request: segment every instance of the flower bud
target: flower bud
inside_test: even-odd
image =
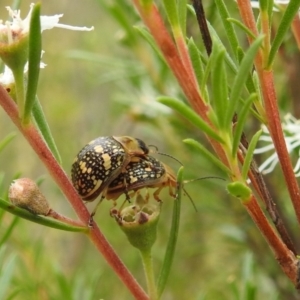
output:
[[[39,215],[48,215],[49,211],[50,211],[50,207],[44,195],[43,195],[34,181],[28,178],[19,178],[21,179],[14,180],[10,186],[9,191],[9,196],[8,194],[10,200],[15,206],[23,208],[29,211],[34,214]]]
[[[116,220],[132,245],[137,248],[141,251],[145,251],[151,249],[156,239],[157,227],[158,222],[160,213],[160,205],[153,205],[147,204],[141,207],[137,205],[132,205],[125,208],[116,214],[114,216]],[[138,197],[143,197],[139,195]]]
[[[25,65],[28,59],[28,50],[29,28],[29,17],[26,22],[21,20],[20,16],[20,12],[11,10],[13,9],[7,7],[9,14],[12,19],[12,22],[8,21],[0,23],[0,56],[4,63],[12,70],[19,68],[24,68]]]

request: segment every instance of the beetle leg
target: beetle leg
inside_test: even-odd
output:
[[[172,186],[168,181],[169,185],[169,195],[174,198],[177,198],[177,194],[178,194],[177,188],[176,187],[176,192],[175,194]]]
[[[93,226],[93,220],[94,222],[93,217],[94,217],[99,206],[102,202],[105,197],[104,195],[101,195],[101,197],[99,201],[98,202],[90,215],[89,221],[88,223],[88,227],[92,228]]]
[[[173,189],[173,187],[170,180],[168,180],[168,181],[160,186],[153,194],[154,197],[156,201],[161,202],[163,201],[159,198],[159,195],[162,189],[167,186],[169,187],[169,195],[174,198],[176,198],[176,194]]]
[[[159,195],[161,191],[164,187],[165,186],[162,186],[158,188],[153,194],[155,200],[159,202],[163,202],[162,201],[159,197]]]
[[[128,184],[126,180],[126,177],[124,177],[124,185],[125,189],[124,187],[124,193],[126,198],[126,202],[127,200],[130,204],[131,201],[130,200],[131,198],[129,194],[128,188]]]

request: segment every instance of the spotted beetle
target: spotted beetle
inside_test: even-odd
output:
[[[82,199],[86,201],[94,201],[101,193],[104,197],[107,188],[111,182],[126,170],[127,165],[131,162],[138,162],[143,160],[147,160],[147,156],[149,152],[148,148],[142,140],[127,136],[115,137],[117,136],[107,136],[105,137],[100,137],[95,139],[82,148],[76,157],[72,165],[71,173],[71,177],[73,185]]]
[[[138,162],[130,162],[126,167],[125,172],[119,174],[109,185],[105,195],[105,198],[109,200],[111,199],[115,201],[123,194],[125,194],[127,199],[128,200],[134,196],[138,191],[144,188],[157,188],[153,195],[155,200],[161,201],[159,197],[161,190],[165,187],[169,186],[169,194],[173,197],[175,197],[175,194],[173,190],[177,185],[176,177],[173,171],[170,167],[156,159],[154,157],[148,156],[148,161],[142,160]]]

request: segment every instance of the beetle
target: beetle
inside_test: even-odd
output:
[[[178,183],[177,178],[172,168],[153,157],[149,155],[147,161],[143,160],[136,162],[130,162],[123,173],[119,174],[119,176],[110,183],[104,196],[108,200],[114,200],[114,207],[116,204],[116,200],[123,194],[125,194],[127,202],[136,195],[136,202],[139,202],[138,198],[143,199],[142,203],[147,203],[149,198],[148,190],[145,197],[140,197],[140,191],[145,188],[152,188],[156,189],[153,194],[154,199],[159,202],[163,202],[160,198],[160,193],[165,187],[169,187],[169,194],[172,198],[176,199],[180,188],[182,188],[184,194],[188,197],[196,212],[197,209],[193,200],[184,187],[184,184],[198,180],[209,179],[218,179],[225,180],[222,178],[214,176],[209,176],[188,180],[184,180],[181,185]],[[124,204],[116,211],[113,207],[111,210],[111,215],[116,215],[120,211]]]
[[[178,187],[177,186],[177,182],[175,174],[171,168],[148,154],[148,161],[141,160],[137,162],[130,162],[126,167],[124,172],[119,174],[109,185],[104,196],[107,200],[111,200],[115,201],[123,194],[127,195],[126,196],[127,201],[134,196],[139,191],[144,188],[156,188],[153,194],[154,199],[158,201],[158,202],[162,202],[159,196],[162,189],[169,186],[169,192],[170,196],[175,197],[174,188]]]
[[[71,173],[71,177],[73,185],[82,199],[85,201],[94,201],[100,194],[104,194],[110,183],[122,173],[126,170],[127,165],[131,162],[138,162],[143,160],[147,160],[149,149],[142,140],[128,136],[122,136],[118,137],[114,136],[107,136],[103,137],[99,137],[93,140],[81,149],[77,155],[72,165]]]

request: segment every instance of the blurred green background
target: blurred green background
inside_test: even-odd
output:
[[[96,30],[89,32],[78,32],[57,28],[43,32],[43,61],[48,66],[41,71],[38,94],[62,158],[64,168],[69,175],[72,162],[78,151],[88,142],[98,136],[115,135],[128,135],[141,138],[148,144],[156,145],[160,151],[174,156],[184,164],[186,179],[213,175],[224,177],[215,167],[183,144],[182,139],[190,137],[205,142],[204,136],[178,115],[156,102],[156,96],[167,95],[184,99],[176,82],[163,63],[135,30],[128,36],[114,17],[124,13],[130,26],[141,24],[129,1],[86,0],[82,1],[61,0],[57,1],[42,1],[42,15],[64,14],[60,23],[78,26],[94,26]],[[266,243],[239,202],[227,195],[224,182],[216,180],[204,180],[187,184],[186,188],[197,206],[197,213],[186,196],[182,205],[181,225],[177,251],[168,284],[162,299],[263,299],[297,299],[292,285],[285,277]],[[130,294],[85,236],[42,227],[24,220],[19,220],[6,244],[0,250],[0,282],[3,288],[0,299],[131,299]],[[5,195],[12,178],[17,175],[34,179],[44,178],[41,188],[55,210],[70,217],[75,217],[74,212],[37,157],[21,135],[17,132],[17,136],[0,155],[0,173],[4,178],[0,194]],[[145,287],[142,265],[138,251],[132,248],[109,214],[112,203],[105,201],[97,212],[96,220],[108,239],[139,282]],[[164,254],[171,219],[172,199],[164,192],[164,204],[159,226],[158,238],[153,250],[155,268],[158,272]],[[0,108],[0,140],[17,129]],[[206,2],[209,19],[221,35],[222,29],[211,0]],[[279,198],[287,197],[279,174],[269,176],[271,186],[278,189]],[[195,18],[189,13],[188,31],[199,44],[201,40]],[[284,84],[288,74],[279,72],[276,80],[280,81],[279,95],[284,101],[287,96]],[[0,237],[4,235],[13,217],[6,212],[1,220]],[[0,0],[0,19],[7,20],[6,6],[11,6],[11,1]],[[21,1],[21,16],[26,17],[31,1]],[[157,157],[177,170],[179,166],[174,160],[160,156]],[[291,211],[290,205],[282,207],[288,218]],[[229,3],[232,14],[236,14],[235,2]],[[291,218],[290,227],[295,226]],[[280,60],[277,68],[282,69]],[[254,126],[250,121],[249,130]],[[111,5],[108,11],[106,3]]]

